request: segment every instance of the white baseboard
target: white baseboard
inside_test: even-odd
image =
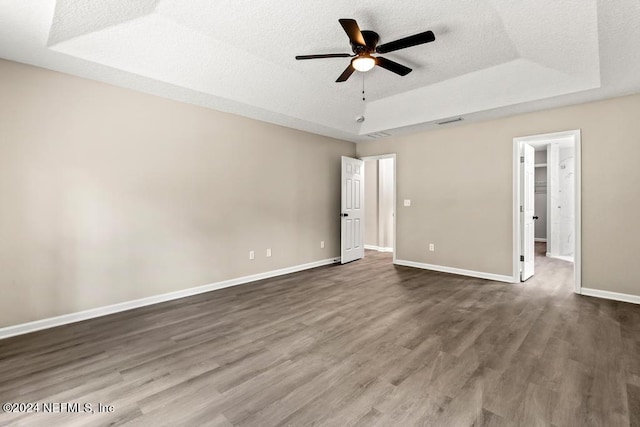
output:
[[[546,243],[547,241],[547,239],[545,238],[534,238],[534,241],[537,242],[542,242]]]
[[[625,294],[607,291],[587,288],[581,288],[581,294],[587,296],[595,297],[612,300],[631,303],[636,304],[640,304],[640,296],[636,295]]]
[[[394,264],[405,266],[448,273],[456,274],[460,275],[473,277],[502,282],[513,283],[513,277],[511,276],[501,275],[490,273],[474,271],[450,267],[434,265],[403,260],[396,260]]]
[[[573,257],[554,255],[548,252],[546,252],[546,257],[557,259],[569,262],[574,262],[574,257]]]
[[[393,248],[391,247],[383,247],[371,245],[364,245],[364,248],[370,250],[375,250],[381,252],[393,252]]]
[[[150,305],[173,300],[234,286],[245,284],[265,279],[279,276],[340,262],[340,258],[332,258],[276,270],[219,282],[172,292],[96,308],[11,326],[0,328],[0,339],[2,339],[76,322],[103,316]]]

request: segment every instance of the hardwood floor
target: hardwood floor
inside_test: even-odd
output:
[[[343,266],[330,266],[209,293],[0,341],[0,402],[67,402],[113,405],[113,412],[94,414],[62,413],[0,413],[0,425],[149,425],[274,426],[329,425],[342,426],[481,425],[640,426],[640,306],[573,295],[570,263],[538,256],[535,276],[524,284],[514,285],[391,265],[391,255],[368,251],[365,259]]]

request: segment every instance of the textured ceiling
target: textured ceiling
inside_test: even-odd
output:
[[[472,121],[640,91],[640,3],[636,0],[540,0],[536,2],[514,2],[510,0],[419,1],[391,2],[380,0],[315,2],[226,0],[194,0],[187,2],[172,0],[0,0],[0,57],[6,58],[316,133],[354,141],[369,140],[367,134],[383,132],[387,134],[404,133],[437,126],[433,122],[459,116]],[[333,82],[349,62],[348,58],[296,61],[295,54],[350,52],[348,40],[338,22],[338,18],[356,18],[361,28],[378,31],[382,43],[430,29],[436,34],[436,42],[383,55],[415,70],[404,78],[377,67],[369,73],[355,73],[348,82],[340,84]],[[364,76],[367,101],[360,99]],[[361,124],[354,119],[362,114],[367,119]]]

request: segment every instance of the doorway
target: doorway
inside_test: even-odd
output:
[[[535,255],[542,253],[548,257],[573,263],[574,293],[581,293],[581,220],[580,199],[581,177],[580,163],[581,147],[581,136],[579,130],[514,138],[513,213],[513,281],[519,284],[535,274]]]
[[[396,223],[395,219],[396,199],[396,163],[395,154],[361,158],[365,166],[365,182],[364,215],[365,219],[364,244],[365,249],[380,252],[393,253],[393,259],[395,262]]]

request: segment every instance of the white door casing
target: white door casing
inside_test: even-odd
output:
[[[364,161],[343,156],[342,161],[341,184],[341,260],[342,264],[356,260],[364,257],[364,244],[363,240],[364,232]]]
[[[521,153],[521,220],[522,227],[521,250],[522,261],[521,270],[521,281],[525,281],[534,275],[535,251],[535,219],[534,221],[535,210],[535,149],[530,145],[523,143]]]

